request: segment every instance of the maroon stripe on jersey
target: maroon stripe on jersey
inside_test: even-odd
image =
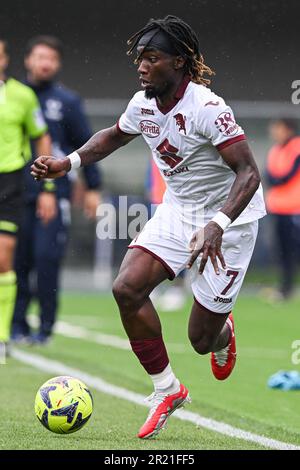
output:
[[[217,150],[222,150],[227,147],[237,142],[244,140],[246,140],[246,136],[243,134],[236,137],[230,139],[216,146]]]
[[[129,248],[128,249],[138,248],[147,253],[160,262],[169,274],[169,280],[173,280],[175,278],[175,274],[171,267],[161,258],[157,255],[148,249],[143,246],[139,245],[131,245],[127,247]]]
[[[116,123],[117,130],[121,133],[125,135],[141,135],[139,134],[131,134],[122,130],[120,127],[119,123],[119,119]]]
[[[164,342],[162,336],[154,338],[139,340],[129,340],[133,351],[148,374],[157,374],[162,372],[169,364],[169,360]]]

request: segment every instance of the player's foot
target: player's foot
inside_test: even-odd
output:
[[[28,344],[30,341],[30,336],[29,334],[17,333],[12,333],[11,338],[12,343],[17,344]]]
[[[219,380],[225,380],[231,373],[235,365],[236,359],[236,345],[234,329],[234,325],[233,316],[231,312],[226,321],[231,331],[231,338],[229,344],[224,348],[216,352],[211,352],[211,363],[212,371],[215,377]]]
[[[181,384],[178,392],[170,394],[154,392],[148,399],[151,401],[151,408],[146,421],[139,431],[138,436],[139,438],[146,439],[156,436],[165,426],[168,418],[175,410],[181,407],[186,403],[190,403],[191,401],[188,390],[184,385]]]
[[[41,332],[33,334],[30,337],[30,345],[39,345],[44,346],[48,344],[50,340],[50,335],[47,335]]]
[[[8,357],[10,357],[10,345],[8,342],[4,342],[0,341],[0,364],[5,364]]]

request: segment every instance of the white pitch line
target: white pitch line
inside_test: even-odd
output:
[[[93,331],[85,328],[84,326],[74,325],[64,321],[57,321],[54,328],[55,333],[66,337],[78,339],[83,339],[94,343],[119,349],[131,351],[131,347],[128,339],[120,337],[116,335],[110,335],[105,333]],[[168,350],[173,353],[182,353],[188,351],[188,348],[183,344],[172,343],[168,343]],[[29,318],[29,324],[34,327],[38,327],[38,320],[36,316],[30,315]]]
[[[128,339],[122,338],[115,335],[111,335],[103,333],[91,331],[81,326],[75,325],[62,321],[58,321],[55,326],[55,333],[68,337],[73,338],[80,339],[84,339],[99,344],[113,347],[118,349],[127,350],[131,350],[130,344]]]
[[[99,332],[95,332],[87,329],[81,326],[75,325],[62,321],[58,321],[55,326],[55,332],[64,336],[81,339],[83,339],[94,342],[98,344],[110,346],[119,349],[127,350],[131,351],[132,350],[128,339],[119,337],[115,335],[111,335]],[[189,350],[184,344],[168,343],[168,348],[170,352],[177,353],[181,353],[185,352]]]
[[[42,356],[25,352],[15,349],[11,351],[12,357],[21,362],[25,363],[42,371],[60,375],[74,376],[79,378],[89,386],[94,388],[99,391],[118,398],[143,406],[149,406],[142,395],[114,385],[107,382],[100,378],[74,368],[72,368],[60,362],[48,359]],[[174,414],[175,417],[183,421],[191,422],[196,425],[227,436],[255,443],[268,448],[279,450],[300,450],[300,447],[293,444],[283,442],[237,428],[226,423],[203,417],[196,413],[183,410],[177,410]]]
[[[81,339],[105,346],[109,346],[118,349],[131,351],[131,347],[128,339],[118,336],[90,330],[80,325],[76,325],[63,321],[57,321],[54,328],[55,333],[66,337],[77,339]],[[285,358],[288,353],[285,349],[263,348],[239,347],[238,352],[244,357],[252,358],[261,357],[276,359]],[[192,353],[192,348],[182,343],[167,343],[167,348],[170,353]],[[33,315],[29,315],[29,324],[33,327],[38,327],[39,323],[37,317]]]

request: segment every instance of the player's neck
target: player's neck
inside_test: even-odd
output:
[[[6,76],[4,72],[1,73],[0,71],[0,81],[3,82],[6,80]]]
[[[156,98],[158,102],[159,105],[164,108],[169,106],[175,100],[176,96],[176,94],[181,84],[184,79],[184,75],[180,75],[168,88],[165,93],[164,93]]]

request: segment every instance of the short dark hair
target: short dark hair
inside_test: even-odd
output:
[[[281,118],[274,119],[271,123],[271,125],[274,124],[282,124],[286,127],[292,131],[296,134],[297,133],[299,129],[298,122],[296,119],[290,118],[281,117]]]
[[[36,46],[40,45],[44,45],[49,47],[50,48],[55,50],[59,54],[62,59],[63,55],[63,45],[60,39],[54,36],[46,35],[40,35],[34,37],[29,40],[26,46],[25,52],[25,56],[28,56]]]
[[[9,48],[7,40],[4,39],[0,37],[0,43],[4,44],[3,45],[5,54],[7,54],[8,56],[9,52]]]

